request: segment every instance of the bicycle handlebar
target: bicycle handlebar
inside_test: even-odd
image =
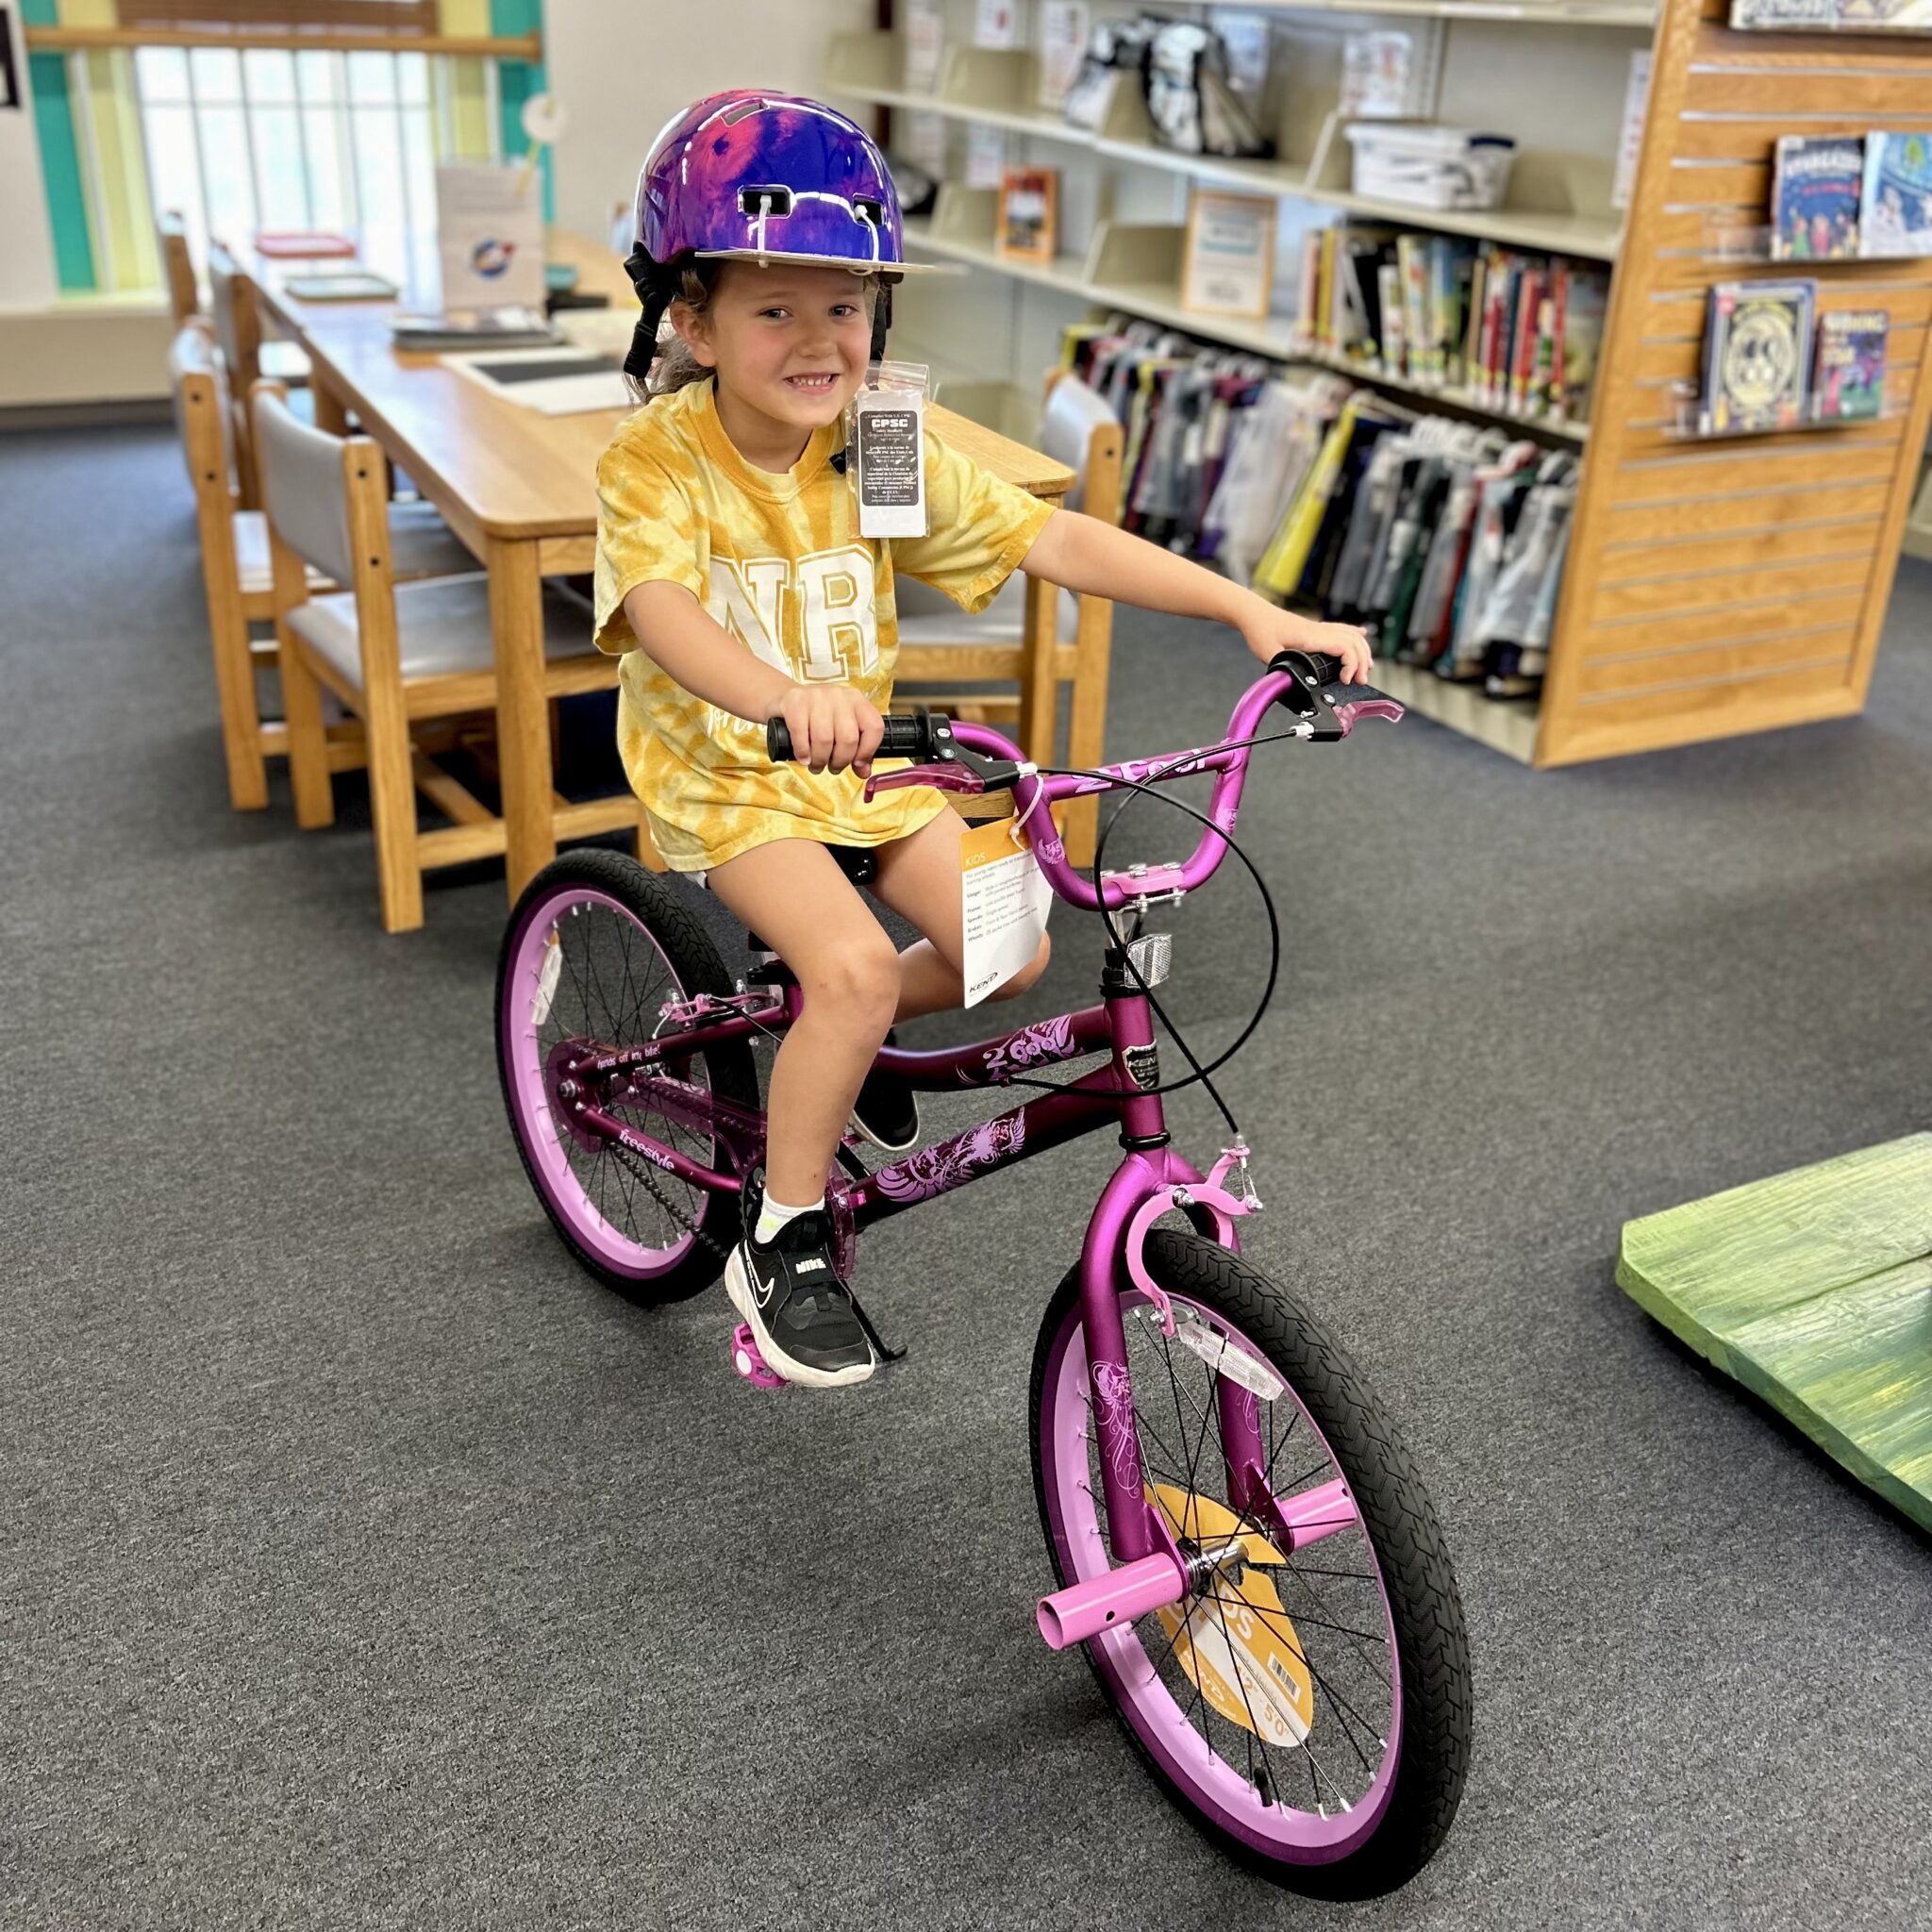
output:
[[[924,761],[934,754],[931,728],[934,714],[923,708],[911,714],[888,714],[883,718],[884,735],[874,756],[884,758],[903,757]],[[791,760],[794,755],[789,728],[781,716],[769,719],[766,726],[768,757],[775,763]]]
[[[889,714],[875,758],[913,758],[914,766],[872,776],[866,794],[914,783],[971,792],[1011,787],[1036,859],[1058,896],[1084,909],[1117,909],[1134,900],[1191,891],[1205,883],[1219,864],[1238,814],[1252,739],[1269,709],[1280,703],[1300,720],[1288,734],[1314,741],[1339,741],[1364,717],[1402,718],[1403,706],[1364,686],[1359,696],[1339,697],[1340,659],[1284,650],[1235,705],[1224,741],[1158,758],[1127,760],[1083,774],[1039,775],[1016,746],[991,727],[958,722],[922,708],[911,714]],[[1182,864],[1147,867],[1140,875],[1105,874],[1101,892],[1070,865],[1050,815],[1036,808],[1068,798],[1210,772],[1217,776],[1208,814],[1212,824]],[[782,718],[767,722],[767,747],[774,763],[792,757],[791,735]]]

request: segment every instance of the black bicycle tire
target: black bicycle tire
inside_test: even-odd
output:
[[[494,1013],[499,1081],[513,1139],[533,1190],[568,1250],[586,1271],[623,1298],[640,1307],[662,1306],[692,1298],[715,1283],[723,1273],[723,1257],[702,1239],[666,1274],[641,1282],[615,1273],[583,1249],[542,1190],[522,1131],[504,1052],[504,1002],[512,943],[533,901],[564,886],[579,885],[609,895],[638,920],[663,954],[687,997],[704,992],[725,997],[737,990],[708,933],[670,888],[627,855],[590,847],[561,856],[538,874],[521,894],[504,932],[498,957]],[[756,1060],[747,1043],[734,1041],[698,1051],[713,1093],[754,1109],[760,1106]],[[741,1204],[735,1195],[712,1194],[698,1224],[702,1234],[727,1251],[740,1234]]]
[[[1198,1810],[1141,1740],[1090,1651],[1088,1665],[1135,1751],[1176,1807],[1203,1833],[1243,1865],[1291,1890],[1331,1899],[1364,1899],[1395,1890],[1427,1864],[1448,1834],[1463,1791],[1472,1740],[1472,1703],[1464,1617],[1455,1577],[1427,1493],[1404,1444],[1346,1353],[1287,1291],[1213,1241],[1165,1228],[1149,1232],[1143,1257],[1158,1283],[1223,1314],[1263,1348],[1325,1436],[1361,1512],[1394,1617],[1402,1678],[1403,1734],[1395,1786],[1382,1823],[1362,1847],[1331,1864],[1296,1864],[1259,1854]],[[1078,1307],[1078,1266],[1064,1277],[1042,1317],[1030,1376],[1028,1417],[1036,1501],[1050,1558],[1061,1586],[1073,1580],[1061,1568],[1048,1512],[1041,1431],[1045,1375],[1060,1329]]]

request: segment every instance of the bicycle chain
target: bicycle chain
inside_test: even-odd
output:
[[[682,1226],[722,1260],[727,1260],[731,1250],[712,1237],[702,1225],[700,1221],[693,1221],[667,1198],[659,1187],[650,1163],[642,1161],[628,1149],[617,1142],[610,1142],[610,1152],[632,1175],[642,1182],[647,1191],[676,1224]]]

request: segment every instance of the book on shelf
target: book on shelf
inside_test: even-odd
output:
[[[1874,130],[1866,136],[1860,217],[1860,254],[1873,258],[1932,256],[1932,136],[1924,132]]]
[[[1365,371],[1533,421],[1568,422],[1586,411],[1607,299],[1607,274],[1592,266],[1451,237],[1353,225],[1321,231],[1305,244],[1297,312],[1298,339],[1311,348]]]
[[[1002,258],[1043,265],[1052,264],[1058,251],[1058,172],[1050,168],[1021,167],[1005,169],[1000,191],[995,249]]]
[[[1777,141],[1774,155],[1770,252],[1774,259],[1832,259],[1857,257],[1859,252],[1859,226],[1865,168],[1865,142],[1857,137],[1784,136]]]
[[[1804,419],[1809,391],[1816,283],[1795,280],[1718,284],[1710,291],[1705,351],[1704,411],[1708,429],[1717,433],[1796,427]]]
[[[1821,420],[1863,420],[1882,414],[1890,313],[1882,309],[1827,311],[1818,317],[1815,368],[1813,375],[1814,414]]]

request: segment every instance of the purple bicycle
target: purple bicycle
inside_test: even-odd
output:
[[[1081,1644],[1105,1694],[1173,1800],[1229,1852],[1282,1884],[1328,1896],[1369,1896],[1399,1887],[1429,1859],[1450,1828],[1466,1774],[1472,1706],[1462,1607],[1433,1509],[1405,1448],[1352,1362],[1309,1311],[1240,1255],[1241,1223],[1257,1208],[1239,1134],[1205,1174],[1171,1146],[1153,1025],[1170,940],[1143,929],[1147,908],[1202,886],[1229,849],[1252,746],[1279,738],[1337,742],[1365,717],[1400,718],[1391,700],[1333,685],[1334,664],[1284,652],[1241,698],[1222,743],[1084,772],[1036,772],[998,732],[926,713],[889,718],[881,754],[915,759],[871,781],[1012,792],[1035,859],[1059,897],[1107,921],[1099,1005],[944,1052],[882,1048],[877,1061],[919,1089],[1050,1088],[983,1124],[871,1171],[849,1141],[826,1185],[841,1271],[850,1280],[858,1232],[882,1219],[1103,1127],[1117,1127],[1124,1155],[1088,1220],[1080,1255],[1049,1300],[1033,1357],[1029,1424],[1037,1499],[1058,1588],[1037,1605],[1038,1628],[1055,1650]],[[736,983],[676,891],[621,854],[566,854],[531,881],[511,916],[499,959],[498,1062],[513,1133],[531,1181],[565,1243],[600,1281],[646,1306],[695,1295],[717,1280],[741,1226],[742,1180],[763,1160],[765,1126],[752,1041],[780,1035],[803,1008],[796,982],[773,959]],[[1074,872],[1041,805],[1204,773],[1216,780],[1196,848],[1185,863],[1107,871]],[[742,1326],[731,1341],[735,1368],[755,1385],[778,1386]],[[1100,1064],[1055,1083],[1040,1070],[1095,1055]]]

